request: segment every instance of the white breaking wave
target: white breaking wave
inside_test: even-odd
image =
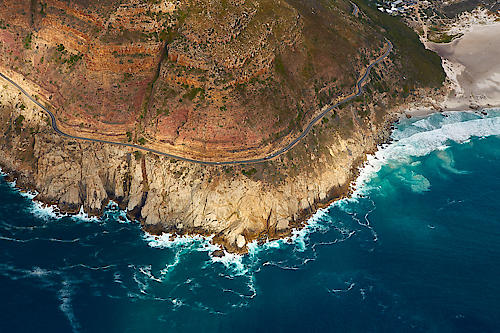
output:
[[[412,124],[413,127],[400,131],[396,131],[392,136],[396,141],[384,146],[374,154],[367,157],[367,162],[361,170],[360,174],[354,185],[354,197],[364,194],[363,188],[377,173],[384,165],[391,164],[401,165],[410,162],[412,157],[417,157],[424,156],[436,150],[445,150],[449,141],[460,143],[466,142],[473,137],[484,137],[496,135],[500,135],[500,114],[494,117],[465,120],[462,119],[471,116],[471,112],[451,112],[444,115],[442,121],[436,121],[435,117],[439,117],[439,115],[435,115],[418,121]],[[420,128],[420,131],[415,131],[415,128]],[[408,136],[408,132],[413,133]],[[424,187],[419,190],[425,190]]]
[[[178,249],[186,248],[198,251],[202,251],[210,253],[222,249],[220,245],[213,244],[212,240],[214,236],[190,235],[185,235],[179,236],[168,233],[164,233],[158,236],[145,233],[144,238],[148,245],[152,247],[164,249],[166,248],[170,249],[177,250],[175,260],[172,265],[167,265],[162,271],[162,276],[166,275],[169,272],[179,263],[181,253]],[[221,263],[236,276],[243,275],[247,272],[247,267],[242,263],[243,256],[224,251],[224,255],[221,257],[217,257],[211,256],[210,259],[212,263]]]
[[[29,191],[23,192],[25,191],[20,191],[21,196],[25,197],[31,200],[33,200],[36,196],[38,193],[39,192],[33,191]]]
[[[322,224],[322,219],[327,212],[328,208],[322,208],[315,212],[306,223],[305,226],[299,229],[293,229],[291,236],[282,238],[277,240],[269,241],[259,245],[257,241],[254,241],[248,244],[248,251],[250,256],[253,257],[259,253],[271,249],[276,249],[286,244],[288,245],[292,244],[295,246],[295,250],[299,252],[304,252],[307,247],[306,243],[310,234],[317,231],[326,231],[327,227]]]
[[[67,214],[61,213],[59,209],[56,205],[47,205],[41,202],[37,201],[32,201],[32,205],[30,208],[31,213],[37,217],[44,220],[53,219],[59,219],[63,217],[67,216]]]
[[[353,186],[354,191],[352,197],[335,201],[330,207],[319,209],[306,223],[306,227],[292,231],[292,236],[260,245],[255,242],[249,244],[249,253],[252,257],[261,251],[273,248],[277,248],[292,241],[297,251],[302,252],[306,250],[308,237],[311,233],[321,231],[327,228],[322,221],[331,206],[337,206],[342,208],[365,194],[367,189],[366,185],[377,173],[383,166],[389,163],[400,165],[410,162],[412,157],[423,156],[437,150],[446,150],[448,141],[461,142],[467,142],[472,137],[485,137],[493,135],[500,135],[500,110],[488,110],[490,116],[483,118],[475,112],[446,112],[442,114],[435,114],[413,122],[410,126],[403,129],[394,131],[392,136],[393,142],[389,144],[384,144],[375,154],[367,156],[367,163],[361,168],[360,173]],[[420,193],[430,190],[430,181],[422,175],[411,171],[409,178],[401,176],[401,180],[415,192]],[[445,153],[440,155],[444,163],[443,167],[451,172],[458,173],[466,173],[466,171],[455,170],[453,157]]]
[[[77,214],[71,215],[72,218],[76,220],[87,222],[94,222],[99,221],[99,217],[95,216],[90,216],[86,213],[85,212],[83,206],[81,206],[79,211]]]
[[[243,256],[238,254],[231,253],[224,251],[224,256],[220,257],[211,257],[212,262],[217,263],[221,263],[229,270],[233,272],[233,276],[238,276],[245,275],[248,271],[248,266],[243,263]]]
[[[32,200],[32,204],[30,210],[33,215],[42,219],[55,218],[59,218],[65,216],[64,214],[61,214],[57,206],[53,205],[46,205],[38,201],[34,200],[38,192],[34,191],[22,191],[16,187],[16,180],[7,183],[22,196]],[[4,177],[8,175],[0,167],[0,176]]]
[[[196,245],[200,245],[199,250],[214,251],[220,249],[220,247],[216,245],[210,244],[213,236],[191,235],[184,235],[180,236],[169,233],[164,233],[158,236],[150,234],[145,232],[144,238],[148,245],[152,247],[161,248],[173,248],[189,246]]]

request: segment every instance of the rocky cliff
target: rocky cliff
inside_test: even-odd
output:
[[[292,227],[298,227],[315,209],[347,193],[353,170],[362,161],[367,150],[374,150],[377,143],[387,137],[388,130],[381,127],[369,126],[367,121],[349,109],[349,119],[333,117],[306,140],[285,157],[258,165],[230,167],[210,167],[187,163],[107,145],[94,144],[65,139],[53,133],[43,113],[32,106],[15,91],[9,88],[2,91],[1,129],[6,133],[1,139],[0,163],[17,178],[18,187],[39,190],[38,200],[59,205],[64,211],[77,212],[82,205],[87,213],[100,214],[110,198],[116,201],[133,217],[141,220],[146,230],[155,233],[163,232],[217,234],[216,240],[232,251],[245,251],[245,242],[256,239],[270,239],[289,234]],[[334,129],[339,124],[347,128],[343,131]]]
[[[110,198],[116,201],[153,233],[165,232],[215,234],[215,240],[231,251],[244,252],[248,241],[271,239],[288,234],[316,209],[347,193],[349,184],[366,155],[388,137],[389,125],[395,118],[396,105],[438,87],[443,78],[439,60],[420,45],[417,37],[396,19],[383,16],[360,0],[361,14],[354,18],[348,1],[195,1],[189,2],[137,1],[16,1],[8,0],[0,10],[0,69],[55,111],[59,126],[68,133],[136,142],[165,151],[208,160],[260,156],[281,147],[299,134],[310,120],[329,104],[351,93],[361,71],[383,51],[384,37],[389,37],[395,46],[394,53],[372,71],[366,94],[346,106],[332,111],[293,149],[276,159],[262,163],[229,167],[192,164],[120,147],[67,139],[56,135],[49,125],[46,115],[11,86],[2,82],[0,122],[4,135],[0,139],[0,164],[18,178],[18,186],[38,190],[38,200],[56,204],[68,211],[78,211],[82,205],[87,212],[99,214]],[[420,55],[418,63],[411,59]]]

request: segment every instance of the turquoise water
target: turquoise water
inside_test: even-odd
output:
[[[214,248],[203,238],[168,241],[166,237],[156,239],[143,234],[137,224],[123,219],[124,214],[111,203],[102,219],[60,216],[50,208],[43,209],[3,180],[0,185],[0,332],[142,332],[147,330],[164,331],[246,331],[453,332],[495,332],[500,331],[500,161],[500,110],[489,110],[487,114],[460,112],[409,120],[400,124],[393,135],[394,141],[379,151],[362,171],[353,198],[340,201],[314,215],[306,229],[297,232],[287,241],[272,242],[261,247],[252,246],[248,257],[227,256],[221,259],[211,259],[208,254]]]

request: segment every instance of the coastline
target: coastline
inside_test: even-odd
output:
[[[329,188],[328,193],[321,194],[319,190],[313,190],[311,199],[305,198],[303,194],[299,209],[289,215],[289,219],[282,228],[279,221],[271,229],[269,225],[261,232],[251,234],[239,231],[233,236],[224,233],[210,232],[203,226],[195,227],[180,227],[176,224],[170,226],[160,223],[151,223],[148,217],[143,216],[142,209],[145,205],[144,193],[149,193],[149,186],[143,182],[150,181],[148,175],[154,172],[150,162],[145,164],[146,155],[132,164],[136,165],[135,174],[143,174],[137,177],[139,191],[132,207],[130,203],[131,199],[125,201],[123,196],[113,194],[108,190],[103,193],[101,205],[94,209],[85,208],[85,213],[91,216],[100,216],[110,201],[116,202],[121,209],[126,212],[128,219],[139,222],[144,232],[157,237],[167,234],[176,235],[173,237],[198,236],[209,238],[213,244],[220,246],[220,250],[216,250],[214,254],[219,256],[225,253],[246,254],[248,250],[248,244],[255,242],[260,244],[289,237],[297,230],[304,229],[313,215],[320,209],[327,207],[337,201],[352,196],[353,185],[366,161],[368,155],[375,153],[380,146],[388,142],[392,131],[400,113],[401,106],[395,106],[389,111],[383,125],[379,127],[374,137],[373,148],[368,150],[364,147],[358,145],[354,147],[346,142],[337,148],[329,148],[331,156],[333,149],[346,151],[351,160],[348,164],[350,172],[336,171],[345,177],[342,181],[338,180],[338,185],[327,184],[316,176],[314,180]],[[4,171],[8,174],[7,180],[12,181],[16,180],[16,186],[22,190],[27,191],[38,190],[37,183],[15,168],[2,163]],[[78,214],[81,210],[83,205],[65,205],[50,199],[47,194],[40,193],[32,199],[48,206],[56,205],[62,214]],[[357,133],[360,140],[366,140],[365,133]],[[241,234],[244,238],[242,246],[237,242]],[[258,207],[250,207],[250,214],[254,214]],[[334,180],[340,177],[333,172]],[[326,171],[323,167],[318,173],[323,173]],[[309,188],[310,184],[306,181],[305,187]],[[353,149],[359,149],[355,156]],[[135,160],[129,158],[129,165]],[[111,146],[104,149],[112,151]],[[124,151],[120,151],[118,155],[123,155]],[[53,137],[50,140],[60,140]],[[332,182],[331,177],[326,181]],[[43,116],[37,113],[38,118]],[[333,165],[326,165],[324,167],[330,167]],[[309,178],[305,177],[301,182]],[[156,157],[149,156],[154,160]],[[113,154],[118,153],[113,150]]]
[[[426,48],[435,52],[440,56],[447,76],[446,82],[438,96],[432,97],[426,97],[414,103],[405,103],[399,107],[400,118],[424,118],[436,113],[473,111],[486,115],[485,109],[491,109],[500,108],[500,62],[496,50],[500,49],[500,22],[480,11],[480,15],[487,15],[480,20],[475,20],[475,14],[467,13],[462,15],[469,20],[462,20],[454,24],[449,28],[449,32],[461,36],[449,43],[438,44],[431,42],[424,42]],[[376,149],[366,154],[362,162],[354,168],[346,190],[338,197],[319,207],[318,211],[331,205],[340,200],[351,197],[355,190],[361,171],[366,165],[370,156],[374,156],[384,144],[392,142],[390,136],[395,125],[400,121],[396,120],[388,124],[390,131],[389,137],[378,144]],[[299,228],[304,228],[316,212],[313,212],[300,223]],[[486,51],[483,46],[487,45]],[[484,83],[490,81],[488,85]]]
[[[183,246],[187,244],[197,244],[196,249],[200,251],[206,251],[213,261],[219,261],[228,267],[240,263],[241,255],[250,254],[254,251],[259,251],[266,248],[279,246],[275,241],[286,243],[295,243],[298,247],[309,234],[315,230],[316,220],[322,216],[328,208],[336,203],[346,199],[363,197],[366,189],[364,187],[374,174],[385,164],[387,159],[395,158],[389,150],[399,143],[391,139],[381,144],[371,153],[367,154],[365,159],[357,170],[343,196],[334,199],[306,215],[303,221],[287,233],[274,238],[269,238],[264,241],[257,239],[248,240],[248,252],[227,251],[222,243],[214,241],[215,235],[203,233],[168,234],[168,233],[153,234],[142,228],[144,241],[151,246],[161,248]],[[37,209],[49,210],[48,215],[57,218],[68,217],[86,220],[96,220],[95,216],[88,216],[81,210],[76,214],[58,210],[53,214],[52,206],[35,199],[36,193],[24,192],[12,177],[12,175],[0,169],[2,174],[15,190],[20,192],[38,206]],[[454,111],[464,113],[473,113],[482,117],[489,113],[485,111],[470,110]],[[429,152],[417,153],[416,157],[424,155]],[[127,222],[136,223],[136,220],[128,220]],[[422,120],[428,117],[423,115]],[[128,213],[121,210],[124,215]]]
[[[337,186],[333,186],[327,195],[299,210],[294,214],[293,219],[284,229],[278,230],[276,225],[274,231],[268,230],[263,234],[253,235],[245,234],[245,244],[249,245],[255,242],[260,245],[264,243],[289,237],[295,232],[306,227],[310,219],[318,210],[329,206],[336,201],[349,197],[353,190],[352,186],[366,160],[368,154],[372,154],[389,139],[391,131],[397,118],[395,113],[391,113],[394,117],[385,122],[384,129],[380,130],[378,140],[374,149],[363,152],[362,157],[355,160],[352,165],[351,170],[348,174],[349,178]],[[123,197],[106,195],[100,209],[94,210],[85,209],[84,213],[91,218],[100,217],[110,201],[116,202],[120,209],[124,211],[128,219],[139,223],[144,232],[154,237],[161,237],[166,234],[171,234],[173,238],[181,237],[203,237],[210,240],[212,244],[221,248],[214,254],[219,256],[224,253],[247,254],[248,246],[237,247],[228,241],[227,236],[209,232],[202,228],[187,228],[179,229],[174,226],[169,228],[162,224],[151,224],[135,209],[129,209],[129,202],[123,200]],[[22,171],[7,165],[4,160],[2,165],[6,180],[15,183],[16,188],[22,192],[31,193],[37,191],[36,195],[31,199],[44,207],[57,207],[57,211],[63,216],[81,214],[84,205],[63,205],[59,202],[49,199],[42,193],[38,192],[38,187],[31,177]]]
[[[0,155],[0,161],[10,180],[17,179],[17,186],[26,191],[34,190],[39,192],[34,199],[49,206],[57,205],[62,213],[77,214],[82,210],[90,216],[100,216],[111,199],[127,212],[128,219],[139,221],[144,231],[157,235],[164,234],[213,236],[214,241],[232,253],[247,253],[247,245],[255,240],[260,242],[287,237],[297,228],[301,228],[316,210],[350,194],[350,185],[355,178],[358,167],[362,165],[368,153],[389,137],[391,124],[396,119],[393,113],[374,109],[363,110],[374,123],[368,122],[357,114],[356,106],[361,103],[355,100],[338,115],[336,111],[329,115],[330,124],[320,122],[308,137],[295,147],[291,153],[258,165],[233,167],[196,165],[136,151],[132,148],[101,145],[94,142],[84,142],[56,135],[51,127],[46,114],[29,103],[28,98],[9,86],[4,86],[4,112],[2,116],[5,134],[1,144],[4,148]],[[392,70],[392,63],[388,60],[375,70]],[[38,90],[30,85],[27,90],[30,94]],[[16,125],[19,118],[21,126]]]
[[[18,179],[15,186],[25,191],[38,190],[47,187],[33,199],[49,206],[57,205],[61,213],[78,214],[82,209],[90,216],[100,216],[110,201],[115,201],[131,220],[138,221],[145,232],[160,237],[165,234],[211,237],[211,241],[232,253],[243,254],[248,252],[248,245],[255,242],[259,244],[288,237],[296,230],[304,228],[317,211],[353,194],[354,184],[369,155],[374,153],[389,140],[394,125],[400,117],[419,117],[442,111],[486,108],[500,105],[500,99],[484,104],[470,104],[470,100],[462,96],[458,99],[453,79],[457,77],[453,71],[447,71],[448,81],[440,91],[422,90],[415,95],[414,101],[386,108],[386,119],[374,129],[354,128],[350,138],[342,138],[339,134],[337,143],[324,143],[332,158],[328,161],[320,155],[321,164],[315,161],[312,169],[305,174],[288,180],[282,185],[264,184],[249,177],[233,174],[229,177],[224,174],[227,170],[217,166],[208,168],[194,167],[182,162],[174,162],[150,155],[134,156],[134,149],[118,149],[114,147],[98,147],[92,144],[75,143],[70,140],[58,138],[45,127],[41,140],[33,138],[33,149],[37,151],[37,173],[42,169],[50,170],[47,175],[34,175],[16,166],[17,162],[13,156],[3,156],[2,164],[9,180]],[[68,185],[67,178],[81,177],[87,189],[81,192],[81,183]],[[44,123],[43,115],[33,109],[29,117],[35,122]],[[448,45],[441,45],[442,49],[459,45],[464,38],[467,42],[468,31],[463,36]],[[59,151],[55,146],[64,144],[75,146],[70,153]],[[54,173],[52,166],[65,161],[71,165]],[[89,160],[71,164],[67,160],[81,160],[80,155],[89,153]],[[204,212],[210,199],[213,211]],[[316,159],[316,152],[310,152],[310,163]],[[51,181],[59,181],[54,191]],[[161,189],[172,188],[166,195]],[[65,197],[57,202],[51,199]],[[175,210],[167,206],[180,206]],[[62,177],[66,178],[66,182],[58,180]],[[186,203],[190,205],[181,212]],[[237,222],[240,217],[244,222]]]
[[[221,258],[208,256],[214,247],[202,237],[153,240],[144,235],[136,223],[121,223],[110,210],[97,222],[88,222],[66,217],[60,220],[35,218],[29,213],[32,204],[3,182],[4,213],[3,224],[4,264],[1,271],[7,281],[12,280],[13,287],[6,297],[14,301],[19,297],[18,285],[30,298],[14,308],[7,307],[14,319],[6,321],[6,326],[19,328],[15,315],[23,307],[40,300],[50,319],[49,325],[60,325],[63,332],[72,323],[83,329],[98,330],[103,326],[91,318],[99,317],[111,302],[123,312],[138,314],[145,308],[152,322],[161,332],[180,316],[206,315],[216,326],[224,318],[243,316],[237,325],[243,324],[249,313],[262,314],[262,307],[269,308],[272,325],[277,310],[284,319],[297,308],[297,322],[302,321],[303,306],[295,306],[297,298],[303,304],[317,304],[318,298],[331,301],[323,318],[328,321],[335,307],[343,308],[350,313],[355,309],[351,322],[366,315],[363,309],[376,310],[366,328],[375,327],[386,309],[377,306],[382,299],[385,304],[400,304],[401,286],[409,290],[405,297],[414,297],[414,288],[407,288],[411,280],[425,300],[429,290],[427,281],[434,282],[433,289],[445,296],[459,294],[448,300],[461,302],[464,275],[451,274],[456,284],[449,290],[450,267],[461,267],[474,288],[471,292],[482,305],[482,286],[495,279],[495,271],[483,278],[479,284],[467,258],[487,268],[492,246],[498,235],[498,228],[490,232],[492,221],[490,212],[495,212],[495,200],[484,200],[482,194],[495,193],[497,182],[494,171],[490,177],[482,177],[482,171],[495,169],[495,151],[500,139],[475,137],[458,143],[449,142],[447,150],[435,150],[428,154],[396,160],[396,169],[391,162],[385,163],[380,171],[373,170],[381,156],[391,157],[395,147],[407,145],[403,140],[381,148],[370,166],[362,169],[362,176],[372,176],[367,184],[354,193],[353,198],[338,201],[330,208],[318,211],[309,221],[306,228],[296,231],[290,238],[259,245],[254,242],[248,245],[249,255],[226,254]],[[440,129],[439,123],[456,121],[462,129],[462,121],[473,118],[448,112],[448,118],[437,114],[418,123],[415,118],[407,121],[415,125],[408,128],[404,122],[392,133],[396,139],[403,134],[410,136],[419,128],[430,140],[437,137],[432,129]],[[400,314],[413,318],[418,301],[402,310],[397,306],[394,318]],[[128,321],[126,327],[144,328],[144,315]],[[500,109],[490,115],[496,117],[496,133],[500,133]],[[193,331],[202,330],[208,325],[194,321]],[[444,277],[435,282],[436,270],[443,268]],[[477,242],[475,235],[492,235],[483,242]],[[426,316],[420,327],[425,331],[430,321]],[[85,312],[89,304],[97,304],[93,313]],[[493,255],[500,258],[500,246],[495,246]],[[115,323],[113,311],[109,311],[110,325]],[[315,316],[303,328],[314,327]],[[476,219],[478,206],[486,213]],[[412,149],[420,147],[419,140],[413,140]],[[404,266],[394,267],[395,256]],[[490,310],[491,317],[497,322],[496,311]],[[447,303],[435,303],[446,311]],[[310,295],[310,301],[305,302],[301,295]],[[173,319],[163,317],[166,312],[172,313]],[[484,159],[484,147],[491,151]],[[418,261],[408,254],[421,255]],[[450,266],[450,252],[455,264]],[[435,264],[431,269],[425,264],[430,262]],[[450,185],[458,188],[449,193]],[[36,290],[47,290],[41,296]],[[450,229],[459,232],[450,236]],[[477,195],[470,197],[471,188]],[[487,164],[477,164],[477,158]],[[380,263],[384,263],[387,269],[381,269]],[[497,304],[493,294],[491,304]],[[361,329],[355,323],[352,330]],[[399,330],[401,325],[389,325]],[[400,205],[402,196],[406,204]]]
[[[365,152],[362,159],[357,161],[349,174],[350,178],[341,187],[337,188],[335,194],[329,196],[322,202],[317,203],[314,208],[309,207],[300,211],[293,224],[283,232],[278,234],[266,234],[266,238],[247,236],[245,240],[248,246],[261,245],[274,241],[287,238],[307,227],[314,216],[321,210],[343,199],[351,197],[355,190],[360,173],[367,164],[370,156],[374,156],[386,144],[391,142],[391,135],[395,126],[402,117],[425,117],[431,114],[446,111],[442,109],[429,108],[425,109],[420,108],[409,108],[409,104],[403,104],[394,108],[394,118],[385,122],[385,128],[381,133],[385,133],[377,144],[375,149]],[[213,233],[209,233],[201,229],[167,230],[161,225],[150,225],[133,210],[128,210],[126,203],[116,198],[107,198],[102,210],[87,213],[89,218],[99,217],[110,201],[115,202],[126,215],[129,220],[139,222],[146,238],[151,237],[156,240],[162,239],[169,235],[170,241],[175,243],[177,239],[191,238],[195,240],[201,237],[209,242],[214,246],[212,254],[215,257],[238,254],[240,255],[248,253],[248,247],[236,248],[230,244],[222,237]],[[5,166],[2,170],[7,181],[15,183],[15,187],[21,191],[29,193],[36,189],[36,185],[23,182],[20,172]],[[64,216],[81,214],[83,206],[73,207],[63,207],[56,202],[50,200],[46,200],[41,196],[37,195],[30,199],[46,207],[57,206],[60,213]],[[449,111],[467,111],[454,109]],[[401,108],[407,110],[401,112]]]
[[[87,221],[94,221],[101,218],[108,205],[112,203],[116,204],[129,222],[138,223],[143,233],[144,241],[154,247],[167,247],[185,243],[200,242],[201,247],[206,249],[212,260],[221,262],[228,267],[240,261],[242,255],[248,255],[252,248],[257,249],[263,246],[268,246],[276,241],[294,242],[296,238],[301,239],[311,232],[307,229],[314,225],[315,216],[320,216],[324,210],[339,201],[350,198],[356,190],[355,186],[362,170],[368,162],[368,157],[375,154],[382,147],[391,142],[390,136],[397,120],[387,121],[384,139],[378,143],[376,148],[366,153],[352,169],[349,180],[336,192],[335,196],[315,205],[314,209],[310,208],[300,211],[295,224],[282,233],[274,235],[265,239],[259,238],[246,238],[246,247],[241,249],[235,248],[224,239],[212,233],[208,233],[201,230],[188,230],[184,232],[165,230],[158,225],[151,226],[145,223],[145,219],[136,216],[134,211],[128,211],[123,202],[117,202],[118,198],[109,198],[101,211],[88,213],[83,210],[83,206],[72,208],[62,207],[56,202],[39,197],[35,185],[23,182],[18,171],[4,167],[0,167],[0,176],[22,195],[26,197],[36,206],[36,210],[44,210],[43,214],[47,214],[53,218],[59,219],[64,217],[81,218]]]

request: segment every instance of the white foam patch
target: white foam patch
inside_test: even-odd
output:
[[[33,215],[39,218],[44,220],[53,219],[59,219],[68,215],[64,213],[61,213],[59,209],[56,205],[47,205],[41,202],[37,201],[33,201],[30,210]]]
[[[38,267],[33,267],[33,268],[30,273],[31,275],[35,277],[39,277],[39,278],[48,276],[51,272],[45,269]]]
[[[174,262],[165,266],[165,268],[160,271],[161,276],[161,280],[163,280],[170,272],[174,270],[176,266],[180,263],[181,252],[179,250],[175,255]]]
[[[133,223],[133,221],[129,219],[127,215],[127,211],[120,208],[118,204],[114,201],[110,200],[104,209],[103,214],[101,217],[90,217],[91,220],[94,221],[94,219],[100,221],[104,221],[108,219],[110,219],[115,221],[121,224],[126,224]]]
[[[157,248],[177,248],[198,245],[198,251],[214,251],[220,249],[220,247],[211,243],[213,236],[191,235],[184,235],[180,236],[169,233],[164,233],[161,235],[153,235],[145,232],[144,237],[149,246]]]
[[[152,269],[151,265],[145,265],[147,266],[143,266],[139,267],[139,271],[151,280],[161,283],[162,281],[162,279],[157,277],[152,273]]]
[[[495,135],[500,135],[500,116],[460,121],[464,117],[471,114],[466,112],[451,112],[449,116],[440,122],[430,117],[419,121],[413,124],[425,130],[405,136],[404,130],[395,133],[392,137],[399,140],[384,146],[374,154],[367,157],[367,162],[360,172],[360,174],[354,185],[354,197],[361,195],[367,190],[366,185],[377,173],[384,165],[391,164],[401,165],[407,163],[411,163],[411,158],[416,157],[425,156],[433,151],[446,149],[448,140],[460,143],[465,142],[472,137],[485,137]]]
[[[220,263],[222,264],[236,276],[244,275],[248,272],[248,268],[243,262],[243,256],[241,255],[224,251],[224,256],[218,257],[212,256],[211,261],[215,263]]]
[[[174,305],[174,310],[176,310],[180,307],[184,305],[183,301],[179,299],[174,298],[174,299],[171,300],[173,307]]]
[[[86,222],[94,222],[99,221],[99,218],[96,216],[90,216],[86,213],[85,212],[83,206],[81,206],[79,211],[77,214],[71,215],[71,218],[75,220]]]

